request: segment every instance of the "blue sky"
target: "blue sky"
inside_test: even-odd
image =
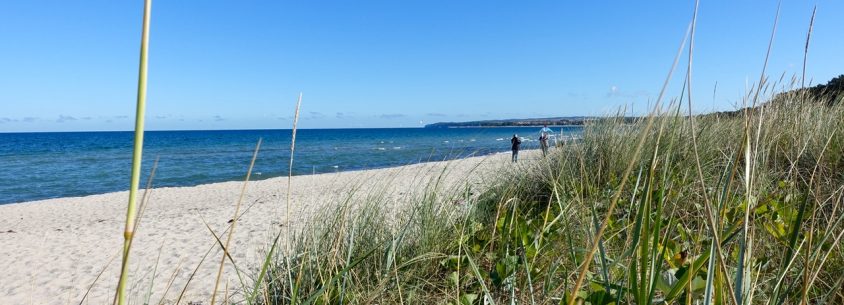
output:
[[[297,93],[304,92],[301,128],[392,127],[416,127],[431,122],[550,116],[603,115],[625,106],[640,114],[656,98],[692,15],[693,1],[173,1],[153,2],[151,34],[147,128],[152,130],[206,129],[290,128]],[[28,1],[5,2],[0,18],[0,131],[130,130],[133,124],[142,1]],[[693,74],[695,112],[734,109],[748,83],[759,78],[777,6],[776,1],[702,1],[699,14]],[[844,72],[842,43],[844,2],[832,0],[804,1],[784,0],[768,71],[772,79],[800,74],[805,36],[813,5],[819,5],[806,72],[818,84]],[[678,95],[686,63],[682,61],[669,93]]]

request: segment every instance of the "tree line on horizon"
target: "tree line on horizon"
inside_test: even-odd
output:
[[[768,103],[775,105],[801,103],[804,101],[811,103],[822,103],[829,107],[831,107],[841,102],[844,97],[844,73],[831,79],[825,84],[819,84],[815,86],[806,88],[794,89],[776,94]],[[747,107],[731,111],[724,111],[707,114],[708,115],[724,116],[733,117],[741,115],[744,111],[756,109],[760,106],[755,107]]]
[[[592,121],[600,120],[600,117],[578,116],[573,117],[563,117],[495,120],[488,120],[461,122],[440,122],[426,125],[425,128],[453,128],[476,127],[527,127],[547,125],[552,126],[580,126]],[[796,89],[780,93],[773,97],[770,102],[773,103],[783,103],[787,101],[794,101],[788,97],[798,96],[800,100],[812,101],[813,103],[822,102],[828,106],[832,106],[840,102],[844,97],[844,73],[833,78],[825,84],[819,84],[815,86],[807,88]],[[722,111],[704,114],[704,116],[714,115],[715,116],[738,116],[750,107],[729,111]],[[632,123],[641,118],[637,117],[624,117],[623,120],[627,123]]]

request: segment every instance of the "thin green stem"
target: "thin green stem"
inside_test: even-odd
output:
[[[124,241],[122,265],[117,291],[117,305],[126,305],[126,289],[128,278],[128,271],[131,240],[133,239],[135,220],[137,212],[136,200],[140,177],[143,143],[145,106],[146,106],[148,48],[149,34],[149,27],[151,8],[151,0],[144,0],[144,7],[138,82],[133,154],[129,198],[124,235]]]

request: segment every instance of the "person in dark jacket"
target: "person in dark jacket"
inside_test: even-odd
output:
[[[513,162],[517,162],[518,160],[518,155],[521,142],[517,134],[514,134],[512,140],[511,138],[512,150],[512,157],[511,161]]]

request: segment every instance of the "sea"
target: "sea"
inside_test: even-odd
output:
[[[5,204],[54,198],[81,196],[128,190],[133,142],[133,131],[115,132],[68,132],[0,133],[0,204]],[[370,129],[300,129],[296,135],[293,171],[294,175],[303,175],[390,167],[422,162],[439,161],[505,152],[510,150],[510,138],[517,133],[523,140],[522,149],[538,148],[539,127],[496,127],[492,128],[392,128]],[[141,187],[145,185],[154,162],[159,160],[153,182],[154,187],[187,186],[244,179],[257,141],[263,139],[253,171],[252,179],[258,180],[287,175],[290,155],[291,130],[219,130],[215,131],[149,131],[145,132]],[[551,127],[559,138],[577,138],[583,129],[577,126]]]

